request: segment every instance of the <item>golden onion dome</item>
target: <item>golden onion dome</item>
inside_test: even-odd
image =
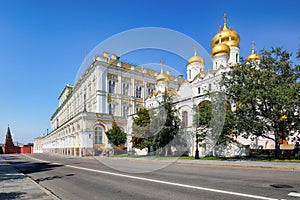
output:
[[[193,56],[190,58],[189,59],[187,63],[188,66],[190,64],[196,62],[200,63],[204,65],[204,59],[200,56],[197,55],[197,50],[196,49],[197,47],[195,43],[194,48],[194,56]]]
[[[190,58],[189,59],[187,63],[188,66],[190,64],[196,62],[200,63],[204,65],[204,61],[202,57],[197,55],[195,55]]]
[[[211,42],[211,46],[212,48],[219,43],[219,35],[221,35],[221,39],[222,43],[223,43],[229,46],[230,47],[239,47],[240,38],[239,34],[235,31],[228,28],[227,29],[227,24],[226,19],[227,21],[226,13],[224,13],[224,25],[222,30],[221,31],[221,27],[219,33],[216,34],[213,38]]]
[[[219,43],[212,48],[211,56],[214,57],[214,56],[225,55],[229,55],[230,53],[230,49],[228,45],[221,43],[221,34],[219,37]]]
[[[156,82],[168,82],[169,80],[168,75],[164,74],[163,68],[163,64],[164,62],[165,61],[161,60],[161,70],[160,74],[158,74],[156,78]]]
[[[232,39],[224,43],[230,47],[239,47],[239,41],[235,40],[232,40]]]
[[[253,40],[252,42],[252,53],[246,58],[246,62],[254,61],[259,60],[261,60],[260,55],[255,53],[254,46],[255,44]]]
[[[164,82],[168,82],[169,80],[168,76],[166,74],[162,73],[161,73],[157,75],[156,80],[158,82],[162,82],[160,81]]]

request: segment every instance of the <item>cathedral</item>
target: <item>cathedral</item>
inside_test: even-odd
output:
[[[186,66],[186,79],[181,76],[172,76],[169,70],[165,71],[163,60],[161,64],[161,72],[123,62],[117,55],[104,52],[102,56],[95,56],[89,66],[74,85],[67,84],[59,96],[58,107],[51,117],[51,133],[35,139],[35,151],[42,153],[51,153],[75,156],[85,156],[100,155],[111,147],[105,134],[115,122],[127,135],[127,152],[142,153],[142,151],[132,148],[131,140],[132,136],[132,118],[139,109],[156,107],[164,92],[174,96],[176,101],[176,107],[180,112],[181,118],[187,133],[192,133],[196,130],[193,126],[193,107],[198,106],[203,102],[211,100],[207,93],[220,90],[219,83],[223,74],[231,70],[240,60],[240,34],[228,27],[226,15],[224,13],[224,24],[211,40],[211,60],[214,68],[207,71],[203,57],[197,54],[196,44],[194,48],[194,54],[188,60]],[[237,142],[241,145],[233,145],[214,150],[215,155],[231,156],[247,154],[245,147],[254,146],[261,146],[265,148],[275,148],[271,141],[267,142],[261,139],[254,140],[238,138]],[[261,57],[255,53],[253,42],[252,47],[252,53],[247,57],[246,62],[254,61],[259,62]],[[194,155],[195,149],[195,136],[187,138],[192,145],[186,150],[189,155]],[[228,101],[228,109],[235,110],[235,104]],[[206,149],[201,149],[200,155],[205,155]]]

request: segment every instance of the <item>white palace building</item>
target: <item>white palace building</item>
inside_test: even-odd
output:
[[[105,150],[111,148],[109,143],[105,134],[112,126],[115,123],[128,134],[126,148],[131,152],[139,152],[136,150],[132,149],[131,138],[131,131],[132,115],[136,113],[140,108],[149,108],[157,106],[157,101],[165,90],[170,94],[174,95],[177,100],[181,99],[176,105],[180,112],[185,127],[191,132],[196,129],[193,126],[193,107],[204,101],[210,101],[210,97],[204,94],[208,91],[218,91],[220,78],[222,77],[222,73],[227,72],[233,68],[239,62],[240,56],[240,37],[237,32],[227,27],[226,20],[225,15],[223,28],[213,37],[211,44],[211,58],[213,65],[213,69],[206,70],[203,58],[198,54],[195,47],[194,54],[188,61],[186,67],[186,80],[181,76],[176,77],[171,75],[169,71],[164,72],[163,68],[160,72],[122,62],[115,54],[110,54],[104,51],[103,56],[96,56],[93,61],[82,75],[75,85],[66,85],[59,97],[59,103],[58,107],[51,118],[51,132],[45,136],[36,138],[34,144],[34,152],[51,153],[75,156],[84,156],[99,155]],[[274,148],[274,144],[271,140],[267,141],[261,138],[255,140],[238,138],[237,142],[243,145],[258,146],[268,149]],[[215,153],[219,155],[240,155],[246,152],[241,152],[241,145],[231,145],[220,151]],[[253,45],[251,54],[247,57],[246,61],[254,60],[259,62],[260,56],[254,52],[254,45]],[[189,155],[193,155],[195,151],[195,144],[191,146],[188,150]],[[228,103],[230,109],[234,109],[234,103]],[[205,151],[200,149],[200,157]],[[194,143],[195,138],[192,138],[192,144]],[[190,93],[185,92],[190,90]]]

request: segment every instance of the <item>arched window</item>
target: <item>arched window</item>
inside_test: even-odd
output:
[[[182,114],[182,123],[183,127],[188,127],[188,112],[187,111],[183,111]]]
[[[128,84],[127,83],[123,83],[122,88],[122,93],[123,95],[127,95],[128,93]]]
[[[129,106],[128,105],[124,105],[123,108],[123,117],[126,118],[127,118],[128,112],[129,114]]]
[[[109,114],[114,115],[115,115],[116,105],[114,103],[110,102],[108,105],[108,110]]]
[[[135,95],[137,98],[141,98],[142,88],[141,86],[136,86],[136,95]]]
[[[115,84],[116,86],[115,81],[111,80],[109,80],[109,81],[109,93],[115,93]]]
[[[100,127],[96,127],[94,130],[94,144],[101,144],[103,143],[102,139],[103,133],[103,129]]]

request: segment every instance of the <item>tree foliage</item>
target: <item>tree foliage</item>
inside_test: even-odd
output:
[[[269,139],[274,140],[277,155],[280,147],[280,137],[285,137],[294,131],[299,129],[300,88],[299,83],[299,66],[292,63],[291,58],[291,54],[279,48],[268,51],[262,51],[262,58],[260,63],[255,62],[240,64],[236,66],[228,74],[224,74],[221,84],[229,98],[236,102],[236,112],[230,117],[233,122],[232,126],[236,130],[235,134],[248,137],[252,134],[256,136],[261,136]],[[271,137],[273,133],[275,137]]]
[[[134,120],[133,127],[133,135],[132,139],[133,147],[140,149],[148,148],[148,153],[150,153],[150,148],[153,147],[153,150],[159,150],[158,153],[164,153],[164,155],[169,155],[171,149],[169,148],[173,145],[183,144],[183,138],[179,136],[180,130],[181,121],[178,115],[178,111],[173,103],[172,96],[166,93],[162,94],[162,98],[161,102],[158,102],[159,106],[150,110],[142,109],[137,112],[137,116]]]
[[[133,125],[133,132],[132,143],[134,148],[143,149],[147,147],[149,152],[151,147],[153,143],[153,139],[152,134],[150,131],[150,122],[151,118],[150,117],[149,110],[148,110],[144,108],[142,109],[141,109],[137,112],[137,116],[138,117],[134,118]]]
[[[116,146],[124,145],[126,142],[126,133],[123,131],[121,129],[115,122],[112,127],[112,129],[108,130],[106,133],[106,135],[108,139],[110,144],[112,144]]]
[[[169,155],[171,150],[171,145],[176,145],[176,143],[181,143],[180,137],[177,137],[180,131],[180,125],[181,121],[178,115],[178,111],[173,103],[173,99],[171,95],[167,94],[167,92],[165,92],[162,97],[162,101],[160,102],[159,103],[159,107],[156,109],[157,113],[155,114],[154,121],[154,125],[160,124],[162,125],[158,127],[158,132],[154,135],[153,140],[153,144],[155,148],[165,149],[164,150],[165,155]]]

